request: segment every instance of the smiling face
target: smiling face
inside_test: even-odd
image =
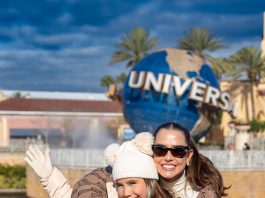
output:
[[[154,155],[154,159],[157,170],[161,177],[168,182],[175,181],[180,178],[183,173],[188,162],[190,163],[193,152],[192,150],[189,150],[183,158],[177,158],[172,155],[170,151],[169,150],[165,156],[158,156]],[[187,146],[183,132],[178,130],[172,129],[167,129],[161,128],[163,129],[160,129],[155,138],[155,140],[154,144],[157,145],[162,145],[166,147],[171,148],[175,146]]]
[[[123,178],[125,179],[120,179],[115,182],[118,195],[119,198],[146,198],[147,196],[147,186],[143,178]]]

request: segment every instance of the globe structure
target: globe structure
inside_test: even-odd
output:
[[[142,59],[130,72],[125,82],[123,94],[123,109],[125,118],[133,130],[137,133],[146,131],[153,132],[161,124],[169,122],[176,122],[188,129],[196,141],[198,140],[209,132],[212,124],[203,113],[199,110],[199,102],[189,98],[189,88],[182,96],[176,96],[173,85],[170,89],[168,93],[164,93],[158,92],[153,89],[147,90],[140,88],[133,88],[129,86],[129,79],[133,72],[139,72],[144,71],[153,73],[156,78],[160,73],[164,74],[177,75],[181,80],[183,82],[188,79],[192,79],[219,89],[219,84],[212,70],[208,64],[205,64],[203,60],[198,56],[188,51],[171,48],[165,48],[151,54]]]

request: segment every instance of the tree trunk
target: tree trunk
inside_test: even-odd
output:
[[[255,120],[255,111],[254,96],[254,84],[252,80],[251,83],[251,88],[250,86],[251,90],[251,94],[250,92],[251,96],[251,100],[252,112],[252,120]]]
[[[244,100],[242,97],[242,102],[245,101],[244,103],[245,103],[246,113],[246,119],[248,123],[250,121],[249,112],[249,104],[248,106],[249,98],[250,86],[252,85],[248,84],[245,84],[243,88],[244,88],[241,92],[240,94],[246,99]]]

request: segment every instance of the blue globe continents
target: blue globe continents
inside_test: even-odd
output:
[[[196,141],[209,132],[212,124],[208,117],[200,111],[201,103],[190,98],[191,84],[194,80],[210,86],[219,89],[219,84],[211,68],[198,56],[188,51],[171,48],[165,48],[151,54],[142,59],[130,72],[125,82],[123,94],[123,109],[125,118],[133,130],[137,133],[145,131],[153,132],[160,124],[167,122],[176,122],[188,129]],[[173,87],[172,76],[178,76],[179,82],[176,79]]]

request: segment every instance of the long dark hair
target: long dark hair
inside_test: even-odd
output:
[[[193,189],[201,189],[205,187],[210,185],[213,189],[218,197],[227,196],[228,194],[224,192],[231,187],[225,187],[223,183],[223,179],[222,176],[218,170],[214,165],[208,158],[203,155],[199,153],[197,146],[187,129],[177,123],[172,122],[170,123],[166,123],[161,125],[155,130],[154,135],[155,139],[161,129],[164,129],[177,130],[183,133],[187,146],[189,146],[193,151],[193,155],[190,164],[186,168],[186,172],[185,172],[187,180]]]

